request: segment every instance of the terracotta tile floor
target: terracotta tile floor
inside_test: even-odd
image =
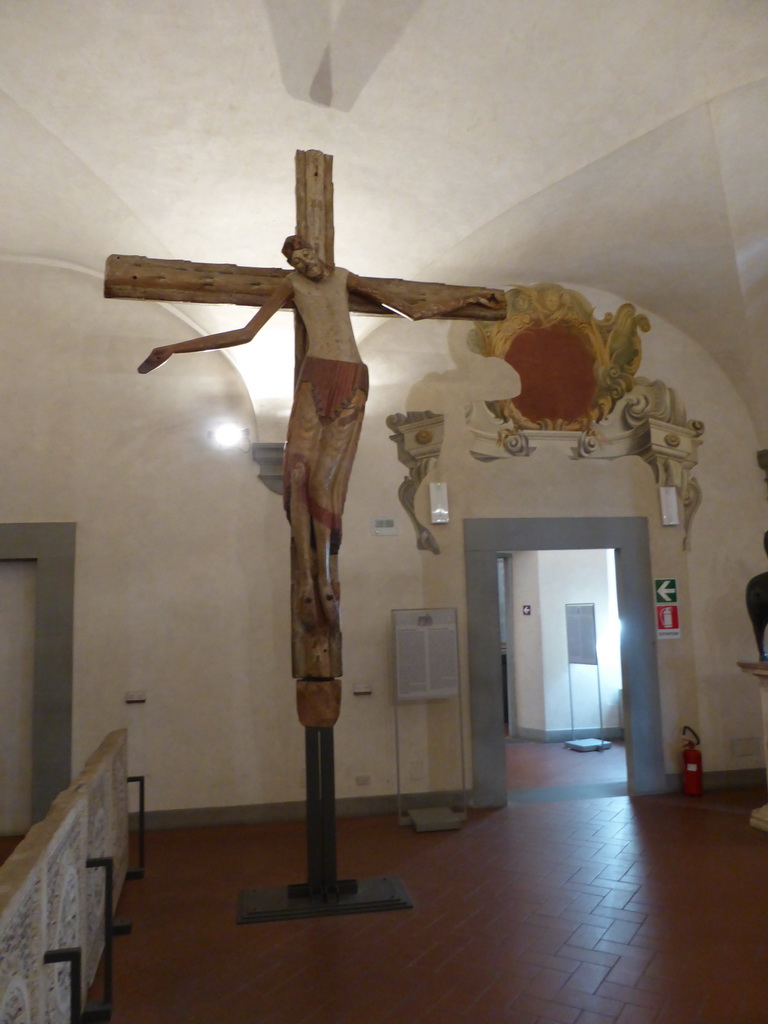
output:
[[[392,815],[339,821],[340,877],[398,874],[415,902],[414,910],[256,925],[235,925],[235,899],[240,888],[283,885],[304,878],[304,827],[288,824],[159,832],[148,835],[148,871],[144,881],[127,883],[119,912],[134,919],[133,934],[116,942],[114,1024],[374,1024],[410,1022],[425,1024],[762,1024],[767,1021],[766,976],[768,965],[768,836],[748,827],[748,811],[765,800],[764,791],[734,791],[694,799],[675,796],[520,803],[498,811],[473,812],[462,831],[418,834],[398,827]]]
[[[506,745],[507,781],[509,790],[515,791],[544,788],[560,788],[566,786],[602,785],[613,784],[615,789],[627,782],[626,759],[623,741],[612,741],[610,748],[599,751],[580,752],[565,748],[562,743],[541,743],[516,740],[508,740]]]
[[[133,919],[133,934],[115,940],[115,1024],[578,1024],[765,1024],[768,957],[768,835],[748,827],[748,810],[765,802],[765,790],[718,792],[698,799],[679,796],[519,800],[498,811],[473,811],[461,831],[417,834],[397,826],[394,815],[340,820],[338,831],[339,877],[398,874],[415,902],[413,910],[255,925],[234,924],[238,890],[301,881],[305,872],[304,831],[300,823],[152,832],[148,836],[146,879],[127,883],[118,912]]]

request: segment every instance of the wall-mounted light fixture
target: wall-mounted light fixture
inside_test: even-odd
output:
[[[443,482],[429,483],[430,509],[432,523],[445,523],[449,522],[449,514],[447,484]]]
[[[680,524],[678,493],[676,486],[660,486],[659,491],[661,518],[662,526],[676,526]]]

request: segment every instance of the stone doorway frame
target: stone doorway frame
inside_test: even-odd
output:
[[[640,517],[465,519],[464,528],[473,779],[473,807],[499,807],[507,804],[500,641],[497,557],[519,551],[598,549],[615,549],[618,605],[622,625],[621,658],[623,685],[623,709],[629,794],[636,795],[666,792],[654,608],[647,519]]]

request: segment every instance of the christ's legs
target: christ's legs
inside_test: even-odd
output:
[[[339,627],[339,617],[338,596],[335,592],[332,584],[330,560],[331,556],[331,529],[314,519],[315,548],[317,560],[317,586],[320,606],[325,619],[331,627]]]
[[[356,388],[338,416],[323,426],[317,459],[312,467],[309,480],[309,501],[312,512],[317,560],[317,576],[320,605],[329,624],[337,627],[339,619],[339,589],[333,566],[340,541],[342,515],[349,479],[361,429],[366,396],[364,391]]]
[[[306,484],[307,466],[302,462],[297,462],[292,469],[290,477],[291,485],[289,512],[298,574],[294,580],[296,612],[301,623],[308,628],[314,628],[318,623],[318,613],[315,595],[313,564],[313,553],[311,544],[312,524],[308,506],[306,500]]]
[[[289,424],[284,485],[286,508],[290,522],[296,560],[296,572],[294,579],[296,615],[306,628],[315,628],[319,623],[318,609],[315,594],[315,554],[312,549],[313,539],[313,522],[310,510],[310,481],[321,438],[321,426],[314,404],[311,385],[303,381],[297,389]]]
[[[297,387],[289,425],[284,477],[284,502],[290,521],[295,555],[293,581],[295,614],[304,628],[310,630],[324,625],[337,632],[339,623],[339,590],[337,570],[337,555],[341,534],[341,520],[348,483],[361,428],[367,392],[356,382],[361,373],[353,363],[354,377],[329,400],[337,383],[336,367],[343,366],[342,373],[350,374],[346,364],[315,360],[311,368],[317,371],[318,380],[303,378]]]

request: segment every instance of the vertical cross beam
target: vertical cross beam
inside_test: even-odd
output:
[[[308,242],[324,262],[330,265],[334,264],[334,245],[332,156],[312,150],[296,152],[296,183],[297,233]]]
[[[332,156],[315,150],[305,151],[297,150],[295,160],[296,182],[296,233],[310,245],[325,264],[334,265],[334,226],[333,207]],[[297,312],[294,316],[295,324],[295,380],[306,353],[307,340],[304,326]]]
[[[308,885],[296,887],[301,894],[326,899],[337,889],[336,866],[336,833],[333,728],[306,727],[307,827]],[[315,150],[296,152],[296,232],[327,265],[334,266],[334,238],[332,156]],[[292,600],[293,665],[296,678],[311,676],[337,677],[341,675],[341,638],[339,630],[324,623],[307,632],[297,620],[294,601]],[[306,330],[299,314],[295,312],[295,381],[298,377],[307,348]],[[292,576],[295,571],[295,546],[291,543]],[[337,577],[335,564],[332,574]]]
[[[326,264],[334,266],[334,237],[332,156],[315,150],[305,151],[296,152],[296,232]],[[342,675],[341,636],[339,628],[322,623],[312,629],[306,629],[299,620],[292,596],[292,652],[293,674],[297,680],[312,679],[336,679]],[[295,313],[295,381],[307,350],[306,332],[300,317]],[[291,547],[292,580],[297,574],[295,550],[293,541]],[[331,571],[334,579],[338,579],[336,562],[338,556],[331,556]]]

